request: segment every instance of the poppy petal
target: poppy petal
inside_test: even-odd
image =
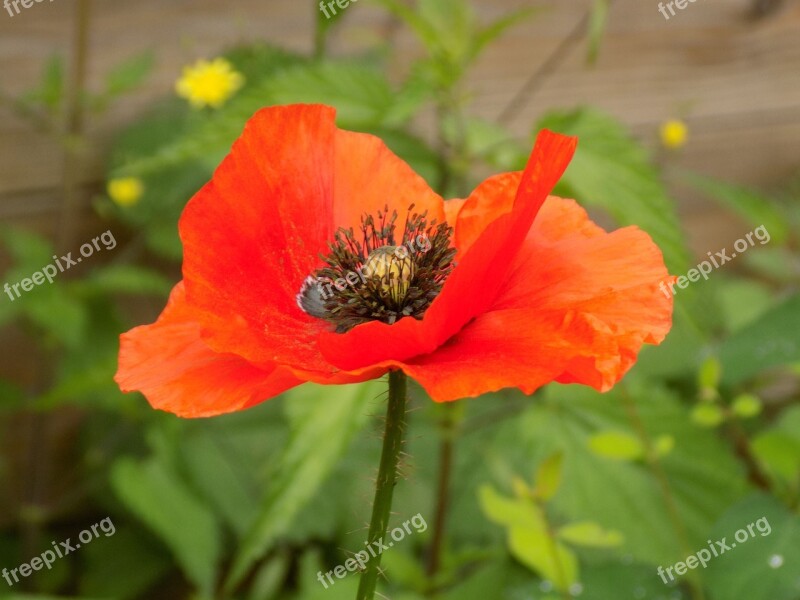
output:
[[[300,356],[305,367],[329,371],[330,367],[313,349],[316,336],[325,324],[299,310],[294,298],[306,276],[317,266],[319,256],[332,234],[332,199],[335,137],[334,110],[327,107],[303,105],[262,109],[248,122],[243,133],[208,183],[190,200],[179,222],[184,249],[183,271],[188,304],[195,309],[194,318],[202,325],[204,339],[215,351],[235,353],[254,363],[288,362]]]
[[[647,234],[632,226],[608,234],[590,221],[584,210],[573,201],[550,197],[537,218],[523,249],[514,261],[509,278],[491,309],[478,317],[435,353],[409,362],[403,369],[423,386],[435,400],[447,401],[508,387],[518,387],[528,393],[552,380],[586,384],[602,391],[609,389],[632,365],[643,343],[658,344],[671,327],[672,298],[665,296],[659,288],[660,282],[669,279],[660,251]]]
[[[195,318],[202,324],[205,341],[215,350],[235,353],[254,363],[277,363],[293,367],[298,371],[314,373],[313,379],[330,379],[338,369],[325,360],[317,348],[316,339],[329,325],[302,312],[294,301],[304,279],[321,264],[320,257],[338,227],[358,227],[363,214],[385,209],[397,210],[400,224],[412,202],[417,212],[427,211],[429,219],[444,220],[444,203],[410,167],[390,151],[378,137],[335,129],[333,109],[305,105],[264,109],[249,121],[244,133],[210,181],[191,201],[182,215],[180,227],[185,250],[184,271],[189,305],[196,308]]]
[[[457,220],[453,222],[455,230],[455,245],[458,250],[457,260],[461,258],[472,246],[486,227],[499,217],[512,211],[515,197],[522,178],[522,171],[501,174],[488,178],[475,189],[467,199],[463,200],[463,206],[459,212]]]
[[[434,300],[422,320],[406,318],[392,325],[376,322],[362,324],[343,334],[321,333],[320,346],[325,357],[332,363],[345,370],[359,369],[367,365],[389,361],[407,361],[414,356],[431,352],[454,335],[471,320],[486,310],[499,292],[510,264],[518,252],[539,209],[552,188],[560,178],[574,153],[577,139],[543,130],[539,135],[526,169],[520,177],[515,196],[512,211],[501,214],[489,224],[471,246],[447,280],[439,296]],[[468,198],[459,212],[459,218],[471,202]]]
[[[186,306],[184,285],[180,282],[173,290],[165,310],[154,324],[137,327],[121,336],[120,343],[119,366],[115,380],[124,392],[140,390],[154,408],[171,412],[183,417],[206,417],[248,408],[303,382],[284,369],[272,367],[259,368],[234,355],[214,353],[201,339],[199,324],[190,320],[190,312]]]
[[[427,212],[428,223],[434,220],[440,223],[445,220],[444,200],[429,187],[425,180],[406,163],[392,152],[381,139],[373,135],[342,130],[337,130],[336,138],[334,190],[334,222],[337,227],[352,228],[357,232],[360,227],[362,215],[375,214],[388,206],[389,213],[398,211],[398,234],[402,233],[402,227],[409,208],[414,203],[414,212],[420,213]]]

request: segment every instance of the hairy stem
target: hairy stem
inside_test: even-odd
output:
[[[390,371],[389,376],[389,394],[384,437],[372,514],[367,541],[370,546],[376,541],[384,538],[388,525],[394,487],[396,482],[399,457],[404,441],[406,425],[405,417],[406,409],[406,393],[407,383],[405,374],[401,371]],[[380,568],[381,554],[378,554],[367,563],[361,578],[357,594],[357,600],[373,600]]]

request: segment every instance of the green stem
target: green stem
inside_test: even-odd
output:
[[[435,517],[427,571],[428,578],[433,581],[439,570],[446,526],[447,514],[450,502],[450,491],[453,460],[454,441],[462,412],[456,403],[447,403],[441,406],[442,416],[439,429],[440,439],[439,467],[436,502]]]
[[[406,425],[405,419],[406,407],[406,375],[401,371],[390,371],[389,376],[389,394],[384,437],[372,514],[368,536],[368,545],[374,549],[373,543],[384,538],[388,525],[394,487],[396,482],[399,457],[404,441]],[[380,568],[381,554],[379,553],[368,562],[361,578],[356,600],[373,600]]]

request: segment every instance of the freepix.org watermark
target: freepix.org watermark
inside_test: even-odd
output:
[[[26,9],[32,7],[34,3],[39,3],[45,0],[4,0],[3,5],[8,12],[11,17],[20,14],[20,10],[19,5]],[[12,8],[16,12],[12,12]],[[54,0],[49,0],[50,3]]]
[[[667,8],[672,16],[677,15],[673,6],[681,10],[685,9],[690,3],[696,2],[696,0],[674,0],[666,3],[659,2],[658,7],[659,12],[663,15],[666,20],[670,20],[670,16],[667,13]]]
[[[320,11],[324,14],[327,19],[329,19],[337,14],[336,9],[337,5],[342,11],[349,6],[351,2],[355,3],[358,0],[331,0],[329,1],[321,0],[319,4]],[[328,14],[330,9],[332,14]]]
[[[18,567],[10,570],[5,568],[2,571],[2,576],[11,588],[20,581],[20,577],[26,578],[34,572],[46,567],[49,571],[55,561],[68,555],[80,548],[82,544],[87,544],[100,537],[101,531],[107,538],[115,534],[115,527],[110,517],[106,517],[98,523],[94,524],[89,528],[80,532],[78,536],[79,541],[72,545],[71,538],[58,543],[52,542],[53,550],[47,549],[40,555],[31,559],[29,563],[24,563]]]
[[[765,226],[761,225],[734,243],[733,247],[735,251],[728,255],[728,251],[724,248],[712,255],[711,251],[707,253],[710,261],[702,261],[694,268],[689,270],[685,276],[681,276],[675,281],[668,284],[662,281],[659,286],[662,292],[669,299],[671,289],[672,296],[676,295],[675,285],[682,289],[688,287],[689,283],[699,281],[701,276],[707,281],[710,273],[744,252],[754,245],[753,236],[763,245],[770,241],[771,237]]]
[[[395,542],[399,542],[412,533],[411,525],[418,534],[427,530],[428,526],[420,512],[389,532],[393,541],[384,544],[384,536],[370,543],[364,542],[367,549],[358,551],[342,565],[338,565],[332,570],[324,574],[320,570],[316,577],[326,590],[329,586],[325,579],[326,577],[330,585],[336,584],[331,575],[335,575],[338,579],[342,579],[350,572],[363,571],[371,558],[375,558],[393,546]]]
[[[754,528],[764,537],[771,533],[771,527],[766,517],[761,518],[734,533],[735,542],[727,543],[727,536],[714,542],[708,539],[708,549],[704,548],[684,560],[664,569],[659,565],[657,573],[665,584],[669,583],[665,575],[669,575],[669,581],[675,581],[675,577],[672,573],[673,569],[678,576],[682,576],[690,569],[695,569],[700,564],[704,569],[711,559],[735,548],[737,544],[742,544],[756,536]]]
[[[377,272],[386,272],[392,269],[391,255],[400,261],[405,260],[414,250],[424,254],[431,249],[432,245],[427,235],[423,233],[408,241],[403,245],[396,247],[390,255],[383,253],[375,259],[369,261],[354,271],[349,271],[343,278],[339,278],[334,281],[326,280],[318,282],[321,296],[325,300],[334,296],[335,290],[344,291],[348,285],[354,288],[359,282],[363,285],[371,275]]]
[[[12,302],[21,296],[19,288],[24,292],[30,291],[35,286],[41,285],[46,281],[51,284],[55,276],[82,261],[82,257],[87,259],[96,251],[102,250],[98,242],[102,242],[105,249],[110,250],[114,249],[117,243],[111,231],[109,229],[101,235],[82,245],[79,250],[81,256],[73,259],[71,251],[59,258],[53,254],[54,264],[48,264],[39,271],[34,272],[30,277],[13,284],[5,283],[3,289]]]

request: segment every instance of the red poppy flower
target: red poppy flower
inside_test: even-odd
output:
[[[117,382],[124,391],[140,390],[154,407],[189,417],[208,416],[247,408],[306,381],[334,384],[364,381],[398,368],[412,377],[437,401],[448,401],[514,386],[528,393],[551,381],[582,383],[606,391],[632,366],[643,343],[658,344],[671,327],[672,301],[657,288],[668,276],[661,253],[646,233],[633,226],[608,233],[593,223],[576,202],[548,195],[572,158],[577,140],[542,130],[524,172],[499,174],[483,182],[468,198],[445,201],[375,136],[336,129],[334,109],[316,104],[261,109],[251,120],[210,181],[188,203],[179,224],[184,250],[183,276],[158,321],[122,334]]]

